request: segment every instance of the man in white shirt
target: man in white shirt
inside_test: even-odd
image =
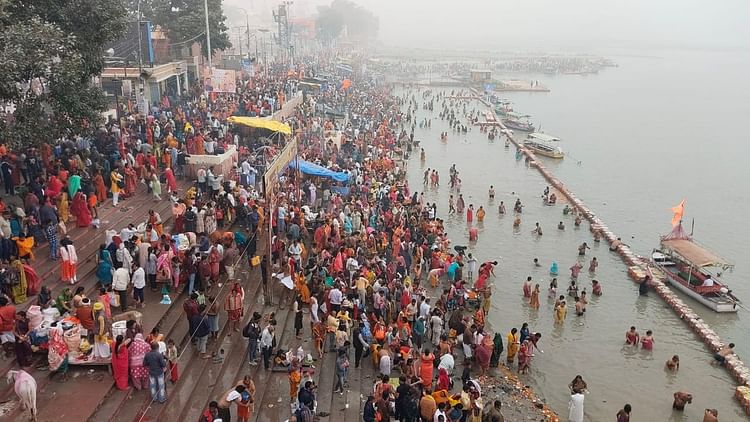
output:
[[[201,192],[205,192],[207,189],[206,190],[207,182],[207,173],[205,168],[200,166],[196,173],[197,178],[198,186]]]
[[[423,296],[423,299],[420,305],[419,312],[419,316],[424,317],[425,321],[427,321],[430,319],[429,315],[431,307],[430,306],[430,299],[428,298],[424,298]]]
[[[134,299],[136,303],[136,307],[143,307],[145,303],[144,302],[144,290],[146,283],[146,277],[144,268],[140,266],[138,261],[134,262],[135,271],[133,272],[131,280],[133,284],[134,292],[133,290]]]
[[[715,283],[711,276],[708,276],[704,281],[702,285],[702,287],[713,287]]]
[[[335,286],[329,293],[329,298],[333,314],[340,312],[341,304],[343,299],[343,295],[341,291],[338,287],[339,286]]]
[[[120,267],[113,273],[112,289],[119,294],[121,307],[122,312],[126,312],[128,307],[127,304],[127,294],[128,286],[130,282],[130,274],[128,269],[124,267]]]
[[[264,366],[266,370],[270,369],[270,359],[273,346],[274,334],[274,325],[268,325],[263,331],[261,335],[260,343]]]

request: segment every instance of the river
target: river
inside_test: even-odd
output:
[[[631,403],[635,420],[701,420],[704,408],[718,408],[721,420],[746,420],[744,413],[733,397],[736,382],[724,369],[710,366],[711,356],[702,343],[655,293],[640,298],[619,257],[607,250],[607,244],[594,245],[586,222],[577,230],[571,217],[562,215],[562,206],[543,207],[540,197],[547,184],[538,172],[515,160],[513,147],[506,149],[502,140],[490,141],[476,129],[465,136],[450,133],[448,142],[440,142],[439,134],[450,129],[438,116],[439,103],[433,113],[420,109],[417,118],[432,117],[432,128],[414,131],[428,157],[422,164],[415,152],[408,169],[411,188],[422,192],[422,172],[428,167],[440,170],[441,187],[426,189],[426,201],[438,203],[438,215],[443,218],[454,244],[468,244],[468,228],[464,215],[447,216],[449,168],[455,162],[463,180],[462,193],[468,204],[487,209],[485,221],[479,224],[479,240],[470,247],[481,261],[501,257],[489,322],[504,334],[525,322],[544,335],[529,374],[522,377],[566,419],[569,381],[579,373],[589,383],[584,412],[588,421],[610,420],[625,403]],[[671,208],[685,198],[687,227],[694,217],[696,239],[737,264],[735,271],[722,277],[750,306],[750,286],[742,275],[750,248],[750,231],[742,219],[750,204],[746,187],[749,174],[744,162],[750,155],[743,119],[750,115],[750,56],[734,52],[679,51],[649,52],[649,56],[611,56],[619,65],[592,76],[509,75],[518,78],[537,79],[552,90],[548,93],[507,93],[517,112],[530,114],[545,132],[561,138],[568,157],[558,163],[546,159],[545,164],[638,253],[646,256],[658,242],[658,235],[670,231]],[[601,263],[595,277],[603,283],[604,296],[593,298],[584,317],[576,317],[570,308],[564,326],[553,325],[552,300],[546,296],[551,261],[560,264],[560,291],[568,284],[567,270],[577,259],[577,246],[585,240],[592,246],[583,267],[595,255]],[[718,315],[686,297],[686,302],[726,340],[736,342],[739,356],[750,356],[749,312],[743,309],[736,315]],[[641,334],[653,329],[656,341],[652,353],[624,347],[624,332],[634,324]],[[523,300],[521,284],[529,274],[542,286],[542,308],[533,312]],[[500,216],[496,208],[502,199],[510,210],[517,196],[525,203],[521,229],[514,232],[511,215]],[[672,394],[679,390],[691,391],[695,399],[682,414],[671,410]],[[664,363],[676,353],[682,362],[678,374],[666,373]],[[590,292],[591,275],[583,271],[580,284]],[[540,238],[530,233],[536,221],[545,229]],[[489,201],[487,191],[492,184],[498,192],[494,201]],[[566,225],[564,232],[555,228],[561,219]],[[542,266],[534,267],[532,258],[538,258]],[[467,109],[483,107],[475,101]]]

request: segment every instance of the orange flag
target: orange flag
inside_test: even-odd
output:
[[[673,213],[672,222],[672,226],[674,227],[678,225],[682,219],[684,212],[685,200],[683,199],[679,204],[671,209],[674,214]]]

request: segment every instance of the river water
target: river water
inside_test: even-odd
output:
[[[489,322],[503,334],[525,322],[544,335],[529,374],[522,377],[562,416],[567,419],[568,384],[577,373],[586,379],[590,392],[586,397],[585,412],[587,421],[611,420],[624,403],[631,403],[635,420],[702,420],[703,408],[718,408],[721,420],[747,420],[733,396],[736,382],[725,370],[710,365],[711,355],[696,336],[655,293],[640,298],[619,257],[608,251],[606,243],[594,244],[586,222],[577,230],[571,217],[562,215],[562,206],[544,207],[540,198],[546,184],[537,171],[516,160],[513,147],[505,148],[503,140],[490,141],[476,129],[464,136],[451,133],[447,142],[440,142],[439,134],[450,129],[438,116],[439,104],[433,113],[419,109],[417,119],[432,118],[432,128],[414,131],[428,155],[424,164],[415,153],[408,168],[412,190],[422,191],[422,172],[428,167],[440,170],[441,187],[424,189],[427,202],[436,202],[454,244],[468,244],[468,226],[463,215],[448,216],[449,168],[455,162],[463,181],[462,192],[467,204],[488,209],[484,223],[477,223],[480,238],[470,246],[480,261],[501,257]],[[750,115],[750,55],[682,51],[650,52],[651,57],[613,56],[620,66],[589,76],[526,75],[551,88],[550,93],[508,93],[517,111],[531,115],[545,132],[562,138],[567,157],[559,162],[548,160],[544,163],[637,252],[646,256],[658,242],[658,235],[670,231],[670,208],[686,197],[686,220],[695,219],[696,239],[737,264],[735,271],[722,277],[750,306],[750,286],[742,276],[750,246],[750,233],[742,218],[750,206],[747,187],[750,174],[744,162],[750,155],[743,119]],[[570,308],[564,326],[553,325],[553,300],[546,297],[551,261],[560,264],[560,291],[568,284],[567,270],[577,259],[577,246],[585,240],[592,246],[583,265],[595,255],[601,263],[595,277],[603,284],[604,296],[592,299],[584,317],[576,317]],[[717,315],[688,298],[684,299],[726,340],[735,342],[740,356],[750,357],[749,311],[742,310],[736,315]],[[651,353],[624,347],[624,332],[634,324],[641,334],[653,329],[656,345]],[[539,311],[531,310],[522,298],[522,282],[529,275],[542,286],[543,298]],[[501,199],[510,211],[517,196],[525,203],[521,230],[512,230],[512,215],[500,216],[496,210]],[[695,399],[683,414],[671,411],[672,394],[679,390],[691,391]],[[674,354],[680,355],[681,367],[677,374],[666,373],[664,363]],[[590,292],[591,275],[584,270],[578,282]],[[537,221],[545,231],[541,238],[530,233]],[[489,201],[487,191],[492,184],[498,192],[494,201]],[[563,232],[555,227],[561,219],[567,226]],[[532,258],[538,258],[542,266],[534,267]],[[483,108],[476,101],[466,108]]]

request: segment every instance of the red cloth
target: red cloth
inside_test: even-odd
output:
[[[113,349],[111,358],[113,370],[113,374],[116,385],[117,388],[121,390],[128,390],[129,364],[129,351],[127,346],[121,345],[118,353],[115,353],[113,344],[112,349]]]
[[[92,218],[86,202],[85,196],[79,191],[74,197],[70,209],[71,213],[76,217],[77,225],[79,227],[87,227],[91,226]]]
[[[27,295],[31,296],[39,294],[41,287],[41,281],[33,267],[29,265],[25,264],[23,266],[27,282]]]
[[[178,191],[177,190],[177,184],[176,179],[173,172],[171,168],[167,168],[164,173],[167,184],[169,191],[174,192]]]
[[[431,353],[427,356],[421,356],[420,377],[422,381],[422,385],[426,388],[432,385],[434,367],[433,363],[436,357]]]
[[[45,192],[46,196],[50,198],[56,198],[60,193],[63,187],[62,182],[53,174],[48,181]]]

